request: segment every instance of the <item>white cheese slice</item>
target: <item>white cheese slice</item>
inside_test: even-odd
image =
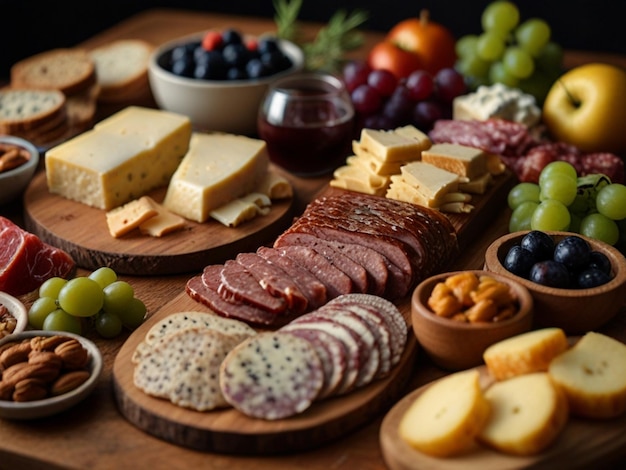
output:
[[[444,194],[458,191],[459,175],[442,169],[430,164],[419,161],[415,161],[402,166],[401,173],[403,180],[408,184],[415,187],[429,199],[437,200]]]
[[[408,162],[406,161],[388,162],[381,159],[360,146],[360,143],[355,142],[353,148],[355,155],[347,157],[346,162],[351,165],[353,164],[360,165],[367,169],[368,172],[383,176],[387,176],[399,173],[400,171],[400,167]]]
[[[151,190],[167,184],[188,148],[191,134],[191,123],[188,117],[158,110],[131,107],[112,116],[93,129],[83,133],[47,151],[45,156],[47,181],[50,192],[100,209],[109,210],[142,196]]]
[[[164,206],[178,215],[197,222],[205,222],[210,216],[210,212],[237,198],[254,191],[260,184],[268,170],[269,159],[265,142],[261,140],[238,135],[194,133],[191,138],[189,150],[171,179],[164,201]]]
[[[361,132],[360,141],[360,146],[367,151],[375,155],[380,159],[387,162],[396,162],[400,161],[404,162],[408,161],[419,160],[422,149],[421,143],[411,138],[408,138],[393,131],[387,131],[364,128]]]
[[[386,190],[389,183],[389,177],[379,175],[369,172],[367,168],[359,165],[348,164],[340,167],[335,170],[333,174],[334,178],[330,182],[331,186],[360,192],[375,195],[383,195]]]

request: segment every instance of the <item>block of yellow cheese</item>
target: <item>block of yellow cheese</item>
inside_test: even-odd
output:
[[[412,138],[402,135],[391,130],[389,131],[364,128],[361,132],[360,141],[359,143],[362,148],[375,155],[380,159],[387,162],[409,161],[418,160],[421,152],[424,147],[424,144]]]
[[[401,176],[405,182],[417,188],[423,194],[430,199],[437,199],[447,193],[458,191],[459,176],[451,172],[442,169],[430,164],[418,161],[407,164],[401,167]]]
[[[198,222],[205,222],[210,216],[211,211],[237,198],[254,191],[263,181],[268,170],[269,160],[265,141],[238,135],[194,133],[191,138],[189,150],[171,179],[163,204],[166,208],[183,217]]]
[[[94,128],[48,150],[45,157],[48,188],[51,192],[96,208],[109,210],[145,195],[150,190],[166,185],[188,149],[192,127],[188,117],[159,110],[137,107],[129,107],[105,120]]]
[[[459,175],[468,181],[482,176],[488,172],[487,165],[487,155],[482,150],[475,148],[463,145],[451,143],[440,143],[432,145],[429,149],[422,151],[422,161],[433,165]]]

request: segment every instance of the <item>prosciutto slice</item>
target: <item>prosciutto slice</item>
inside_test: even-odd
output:
[[[68,253],[60,249],[45,243],[35,235],[22,229],[6,218],[0,216],[0,290],[15,296],[26,294],[38,288],[43,282],[52,277],[67,277],[75,270],[75,263]]]

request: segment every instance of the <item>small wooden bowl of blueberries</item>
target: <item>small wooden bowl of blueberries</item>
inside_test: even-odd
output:
[[[612,319],[626,304],[626,258],[618,249],[603,242],[575,233],[568,232],[531,230],[507,234],[494,241],[488,248],[485,255],[485,270],[514,278],[530,291],[534,300],[534,322],[536,327],[560,327],[568,334],[575,335],[598,329]]]

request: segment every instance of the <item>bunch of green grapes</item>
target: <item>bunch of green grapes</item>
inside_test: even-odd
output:
[[[513,1],[499,0],[489,4],[481,14],[482,32],[478,34],[468,34],[458,39],[456,46],[458,60],[456,67],[467,79],[472,90],[481,85],[501,83],[510,87],[519,89],[534,96],[541,104],[552,85],[562,72],[563,49],[551,39],[551,29],[547,22],[540,18],[530,18],[520,23],[520,13]]]
[[[39,297],[33,302],[28,314],[30,326],[37,329],[63,331],[83,334],[83,319],[91,319],[98,334],[105,338],[112,338],[120,334],[123,328],[134,329],[143,322],[146,312],[146,306],[141,300],[135,297],[133,287],[126,281],[118,280],[116,272],[108,267],[100,267],[88,276],[75,277],[69,280],[58,277],[50,278],[41,285],[38,292]]]
[[[618,247],[623,250],[626,245],[626,186],[618,183],[612,183],[609,178],[601,174],[578,176],[576,170],[570,163],[563,161],[553,161],[544,167],[539,177],[538,183],[522,182],[513,187],[508,194],[508,204],[512,211],[509,223],[509,232],[524,230],[559,231],[568,231],[582,234]]]

